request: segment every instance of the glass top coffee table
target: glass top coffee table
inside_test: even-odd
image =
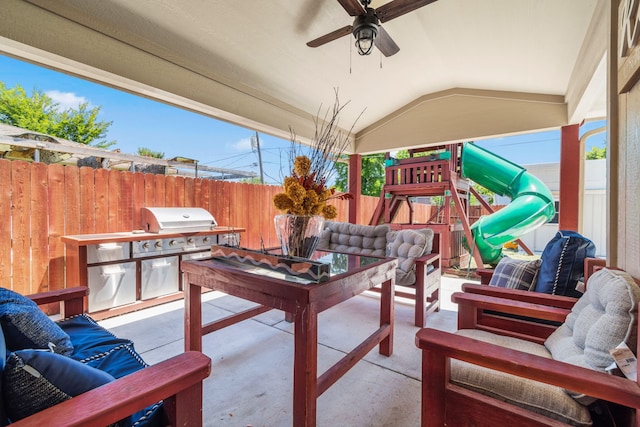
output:
[[[395,273],[397,262],[396,258],[380,258],[337,253],[315,251],[314,260],[331,263],[330,280],[320,283],[257,266],[221,258],[183,261],[181,265],[185,276],[184,288],[185,298],[185,350],[202,351],[202,336],[275,308],[286,312],[288,320],[294,321],[293,422],[294,427],[316,425],[316,399],[370,351],[378,345],[380,354],[391,356],[393,349],[394,296]],[[317,364],[318,314],[367,290],[382,284],[380,312],[380,327],[334,365],[318,377]],[[202,325],[201,288],[214,289],[261,305],[257,307]]]

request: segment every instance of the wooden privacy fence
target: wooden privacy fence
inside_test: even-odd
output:
[[[59,237],[65,235],[122,232],[129,232],[140,227],[140,211],[142,207],[202,207],[211,212],[219,224],[247,229],[241,238],[241,245],[248,247],[273,246],[277,245],[272,218],[278,213],[273,206],[272,198],[282,187],[268,186],[175,176],[157,175],[123,171],[11,161],[1,159],[0,164],[0,219],[0,286],[12,289],[22,294],[65,288],[65,248]],[[346,219],[346,201],[338,201],[341,216]]]
[[[201,207],[208,210],[220,225],[247,229],[241,237],[241,246],[254,248],[278,246],[272,218],[279,213],[272,204],[273,195],[283,190],[280,186],[271,186],[230,182],[179,176],[170,176],[83,167],[52,165],[0,159],[0,286],[25,294],[79,285],[65,282],[65,245],[59,240],[62,235],[127,232],[140,228],[140,211],[142,207]],[[360,196],[361,209],[357,223],[367,225],[378,201],[378,197]],[[338,209],[337,221],[347,221],[348,202],[343,200],[331,201]],[[418,218],[429,218],[431,210],[430,205],[420,205]],[[402,208],[396,222],[407,222],[408,209]]]

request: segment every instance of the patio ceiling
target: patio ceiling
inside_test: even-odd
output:
[[[554,128],[605,115],[607,26],[604,0],[440,0],[382,25],[400,47],[400,53],[385,59],[377,51],[363,58],[355,52],[351,35],[317,48],[306,47],[306,42],[353,22],[336,0],[274,0],[239,3],[232,0],[112,0],[108,1],[64,0],[4,0],[0,23],[0,52],[197,112],[286,138],[291,126],[303,142],[314,135],[313,118],[321,105],[331,107],[334,88],[338,88],[341,101],[350,101],[339,124],[348,129],[360,113],[351,152],[366,153]],[[387,2],[372,0],[373,8]]]

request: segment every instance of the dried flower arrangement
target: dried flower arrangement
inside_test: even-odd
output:
[[[341,156],[349,144],[349,138],[357,119],[347,133],[338,127],[338,120],[340,113],[348,103],[340,104],[337,90],[335,90],[335,101],[332,109],[327,109],[322,119],[320,116],[322,105],[314,118],[315,134],[311,144],[309,155],[301,154],[300,144],[296,140],[295,132],[291,131],[292,148],[289,154],[292,168],[289,176],[285,177],[283,185],[285,192],[276,194],[273,200],[276,208],[289,214],[298,215],[321,215],[327,219],[333,219],[338,215],[335,206],[326,203],[332,199],[345,199],[353,197],[348,193],[336,193],[335,188],[327,186],[335,172],[335,163]]]

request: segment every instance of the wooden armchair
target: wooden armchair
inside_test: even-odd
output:
[[[458,328],[473,328],[516,337],[521,336],[529,340],[542,343],[555,329],[563,320],[566,315],[576,302],[577,298],[566,296],[552,295],[536,292],[488,286],[488,278],[485,284],[477,285],[468,283],[462,285],[462,291],[468,294],[475,294],[477,297],[469,296],[468,299],[475,299],[480,302],[486,300],[481,296],[506,299],[514,302],[511,306],[501,312],[496,312],[488,309],[460,310]],[[558,308],[554,315],[548,314],[542,315],[537,319],[523,319],[519,313],[510,313],[510,311],[517,311],[519,303],[526,303]],[[606,260],[594,258],[586,258],[584,262],[584,269],[585,287],[587,286],[589,277],[596,271],[604,267]]]
[[[576,299],[529,292],[498,289],[492,290],[484,286],[465,285],[465,292],[455,293],[451,300],[459,304],[458,333],[452,333],[426,328],[416,334],[416,344],[422,351],[422,426],[494,426],[509,423],[524,426],[555,426],[600,424],[593,419],[586,408],[587,400],[599,399],[609,403],[604,407],[611,409],[618,426],[640,426],[640,420],[635,413],[640,407],[640,387],[638,382],[557,360],[553,350],[550,355],[542,344],[557,327],[528,319],[537,319],[548,322],[566,322],[561,328],[576,324],[577,308],[585,305],[584,301],[575,306]],[[637,294],[636,301],[630,304],[627,337],[634,352],[637,339]],[[548,392],[551,400],[562,409],[553,406],[544,410],[526,400],[532,395],[538,396]],[[487,321],[487,313],[505,313],[519,317],[502,321],[497,325]],[[485,385],[494,380],[500,382],[509,382],[502,396]],[[588,288],[590,295],[609,278],[594,277],[594,289]],[[561,401],[578,408],[572,413],[563,411]],[[627,275],[627,286],[637,293],[637,289]],[[530,395],[523,398],[519,394],[523,390],[529,390]],[[607,349],[616,346],[608,342]],[[489,291],[475,294],[475,290]],[[599,275],[609,274],[609,269]]]
[[[211,369],[211,361],[207,356],[199,352],[187,352],[131,374],[77,396],[11,424],[18,427],[27,426],[59,425],[72,426],[104,426],[118,421],[157,402],[162,400],[167,424],[175,426],[202,426],[202,381],[209,376]],[[64,318],[83,313],[83,300],[89,292],[85,286],[57,291],[47,292],[28,296],[39,305],[55,303],[59,304]]]

